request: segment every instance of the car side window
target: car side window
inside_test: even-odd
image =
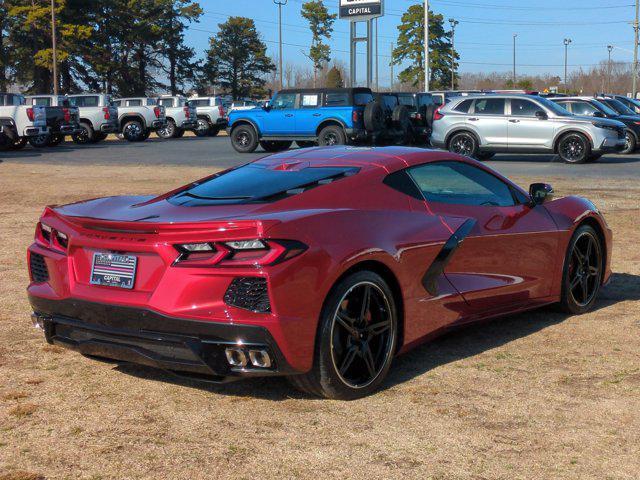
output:
[[[511,115],[517,116],[534,117],[537,111],[543,111],[542,107],[539,106],[533,102],[523,99],[511,99]]]
[[[271,103],[271,108],[276,110],[287,109],[291,109],[295,108],[296,93],[285,93],[283,94],[278,94]]]
[[[592,115],[599,110],[596,107],[587,102],[583,102],[570,102],[572,113],[575,115],[581,115],[594,116]]]
[[[51,102],[49,98],[35,98],[33,102],[33,105],[42,106],[50,106]]]
[[[324,105],[327,107],[345,106],[349,106],[349,94],[345,92],[343,93],[326,93]]]
[[[452,110],[458,112],[463,113],[468,113],[473,102],[473,100],[472,99],[468,99],[461,102],[456,106]]]
[[[301,96],[301,100],[300,104],[301,108],[317,108],[319,105],[320,100],[320,96],[317,94],[302,94]]]
[[[127,102],[127,106],[142,106],[142,101],[140,100],[130,100]]]
[[[505,99],[493,98],[487,98],[485,99],[477,99],[475,102],[475,114],[486,115],[504,115],[505,103]]]
[[[470,206],[498,206],[505,207],[515,205],[514,197],[511,188],[501,180],[488,172],[463,162],[451,161],[445,161],[426,164],[409,169],[409,173],[415,182],[427,201]]]
[[[173,99],[167,98],[165,99],[161,99],[158,101],[159,105],[167,107],[172,107],[173,105]]]

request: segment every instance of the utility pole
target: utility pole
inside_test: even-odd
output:
[[[287,0],[273,0],[274,4],[278,4],[279,26],[279,89],[282,90],[283,88],[283,53],[282,30],[282,6],[287,4]]]
[[[518,34],[514,33],[513,36],[513,63],[512,80],[515,87],[516,81],[516,39],[518,35]]]
[[[455,27],[460,23],[456,20],[452,18],[448,20],[451,26],[451,90],[455,90],[455,31]]]
[[[425,73],[424,91],[427,92],[429,91],[429,31],[429,0],[424,0],[424,75]]]
[[[379,68],[378,57],[379,59],[378,52],[378,18],[376,18],[375,21],[375,79],[376,91],[379,91]]]
[[[568,47],[572,42],[572,40],[568,38],[565,38],[563,42],[565,47],[564,66],[564,79],[565,93],[569,92],[568,91],[567,76],[568,51]]]
[[[391,49],[391,53],[390,70],[390,90],[393,91],[394,83],[394,67],[393,58],[394,44],[392,41],[390,45]]]
[[[632,79],[633,77],[633,82],[632,88],[633,98],[636,99],[637,95],[637,87],[638,65],[638,55],[639,33],[639,22],[640,4],[639,0],[636,0],[635,5],[635,20],[633,25],[634,27],[635,38],[634,43],[634,51],[633,72]]]
[[[56,28],[55,3],[55,0],[51,0],[51,13],[52,35],[52,48],[53,56],[52,54],[53,70],[53,94],[58,96],[58,83],[57,60],[57,51]]]
[[[606,93],[612,93],[611,82],[612,67],[611,64],[611,53],[614,47],[612,45],[608,45],[607,47],[608,53],[608,83],[607,81],[608,87],[608,92]]]

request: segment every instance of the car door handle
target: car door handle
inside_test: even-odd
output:
[[[512,123],[520,123],[520,120],[516,119],[509,119],[509,122]]]
[[[319,117],[322,115],[319,113],[314,113],[313,116],[315,117]]]
[[[472,117],[467,120],[472,121],[477,121],[480,119],[476,117]]]
[[[285,117],[293,117],[293,114],[285,114]]]

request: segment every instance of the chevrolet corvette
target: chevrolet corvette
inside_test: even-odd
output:
[[[180,376],[220,382],[246,377],[283,375],[308,394],[338,399],[351,399],[371,394],[382,385],[394,358],[431,338],[462,325],[553,304],[572,314],[583,314],[593,306],[600,288],[610,277],[612,234],[601,213],[589,200],[573,196],[554,199],[552,186],[534,182],[527,191],[481,163],[452,153],[400,147],[371,148],[329,147],[282,152],[212,175],[159,196],[116,196],[45,208],[28,251],[29,293],[34,325],[43,330],[46,341],[78,351],[85,356],[156,367]]]

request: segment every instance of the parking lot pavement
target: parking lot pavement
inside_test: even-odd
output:
[[[146,141],[138,143],[131,143],[124,141],[108,141],[93,145],[81,146],[68,142],[52,148],[37,149],[27,146],[22,151],[12,152],[0,151],[0,159],[10,162],[31,163],[117,165],[177,165],[219,168],[226,168],[244,163],[266,155],[261,149],[252,154],[238,154],[232,147],[227,136],[211,138],[186,137],[178,139],[164,140],[153,137]],[[591,164],[577,165],[567,165],[550,155],[498,155],[486,163],[507,176],[523,175],[539,179],[550,178],[580,178],[605,179],[640,178],[640,153],[633,155],[608,155]]]

